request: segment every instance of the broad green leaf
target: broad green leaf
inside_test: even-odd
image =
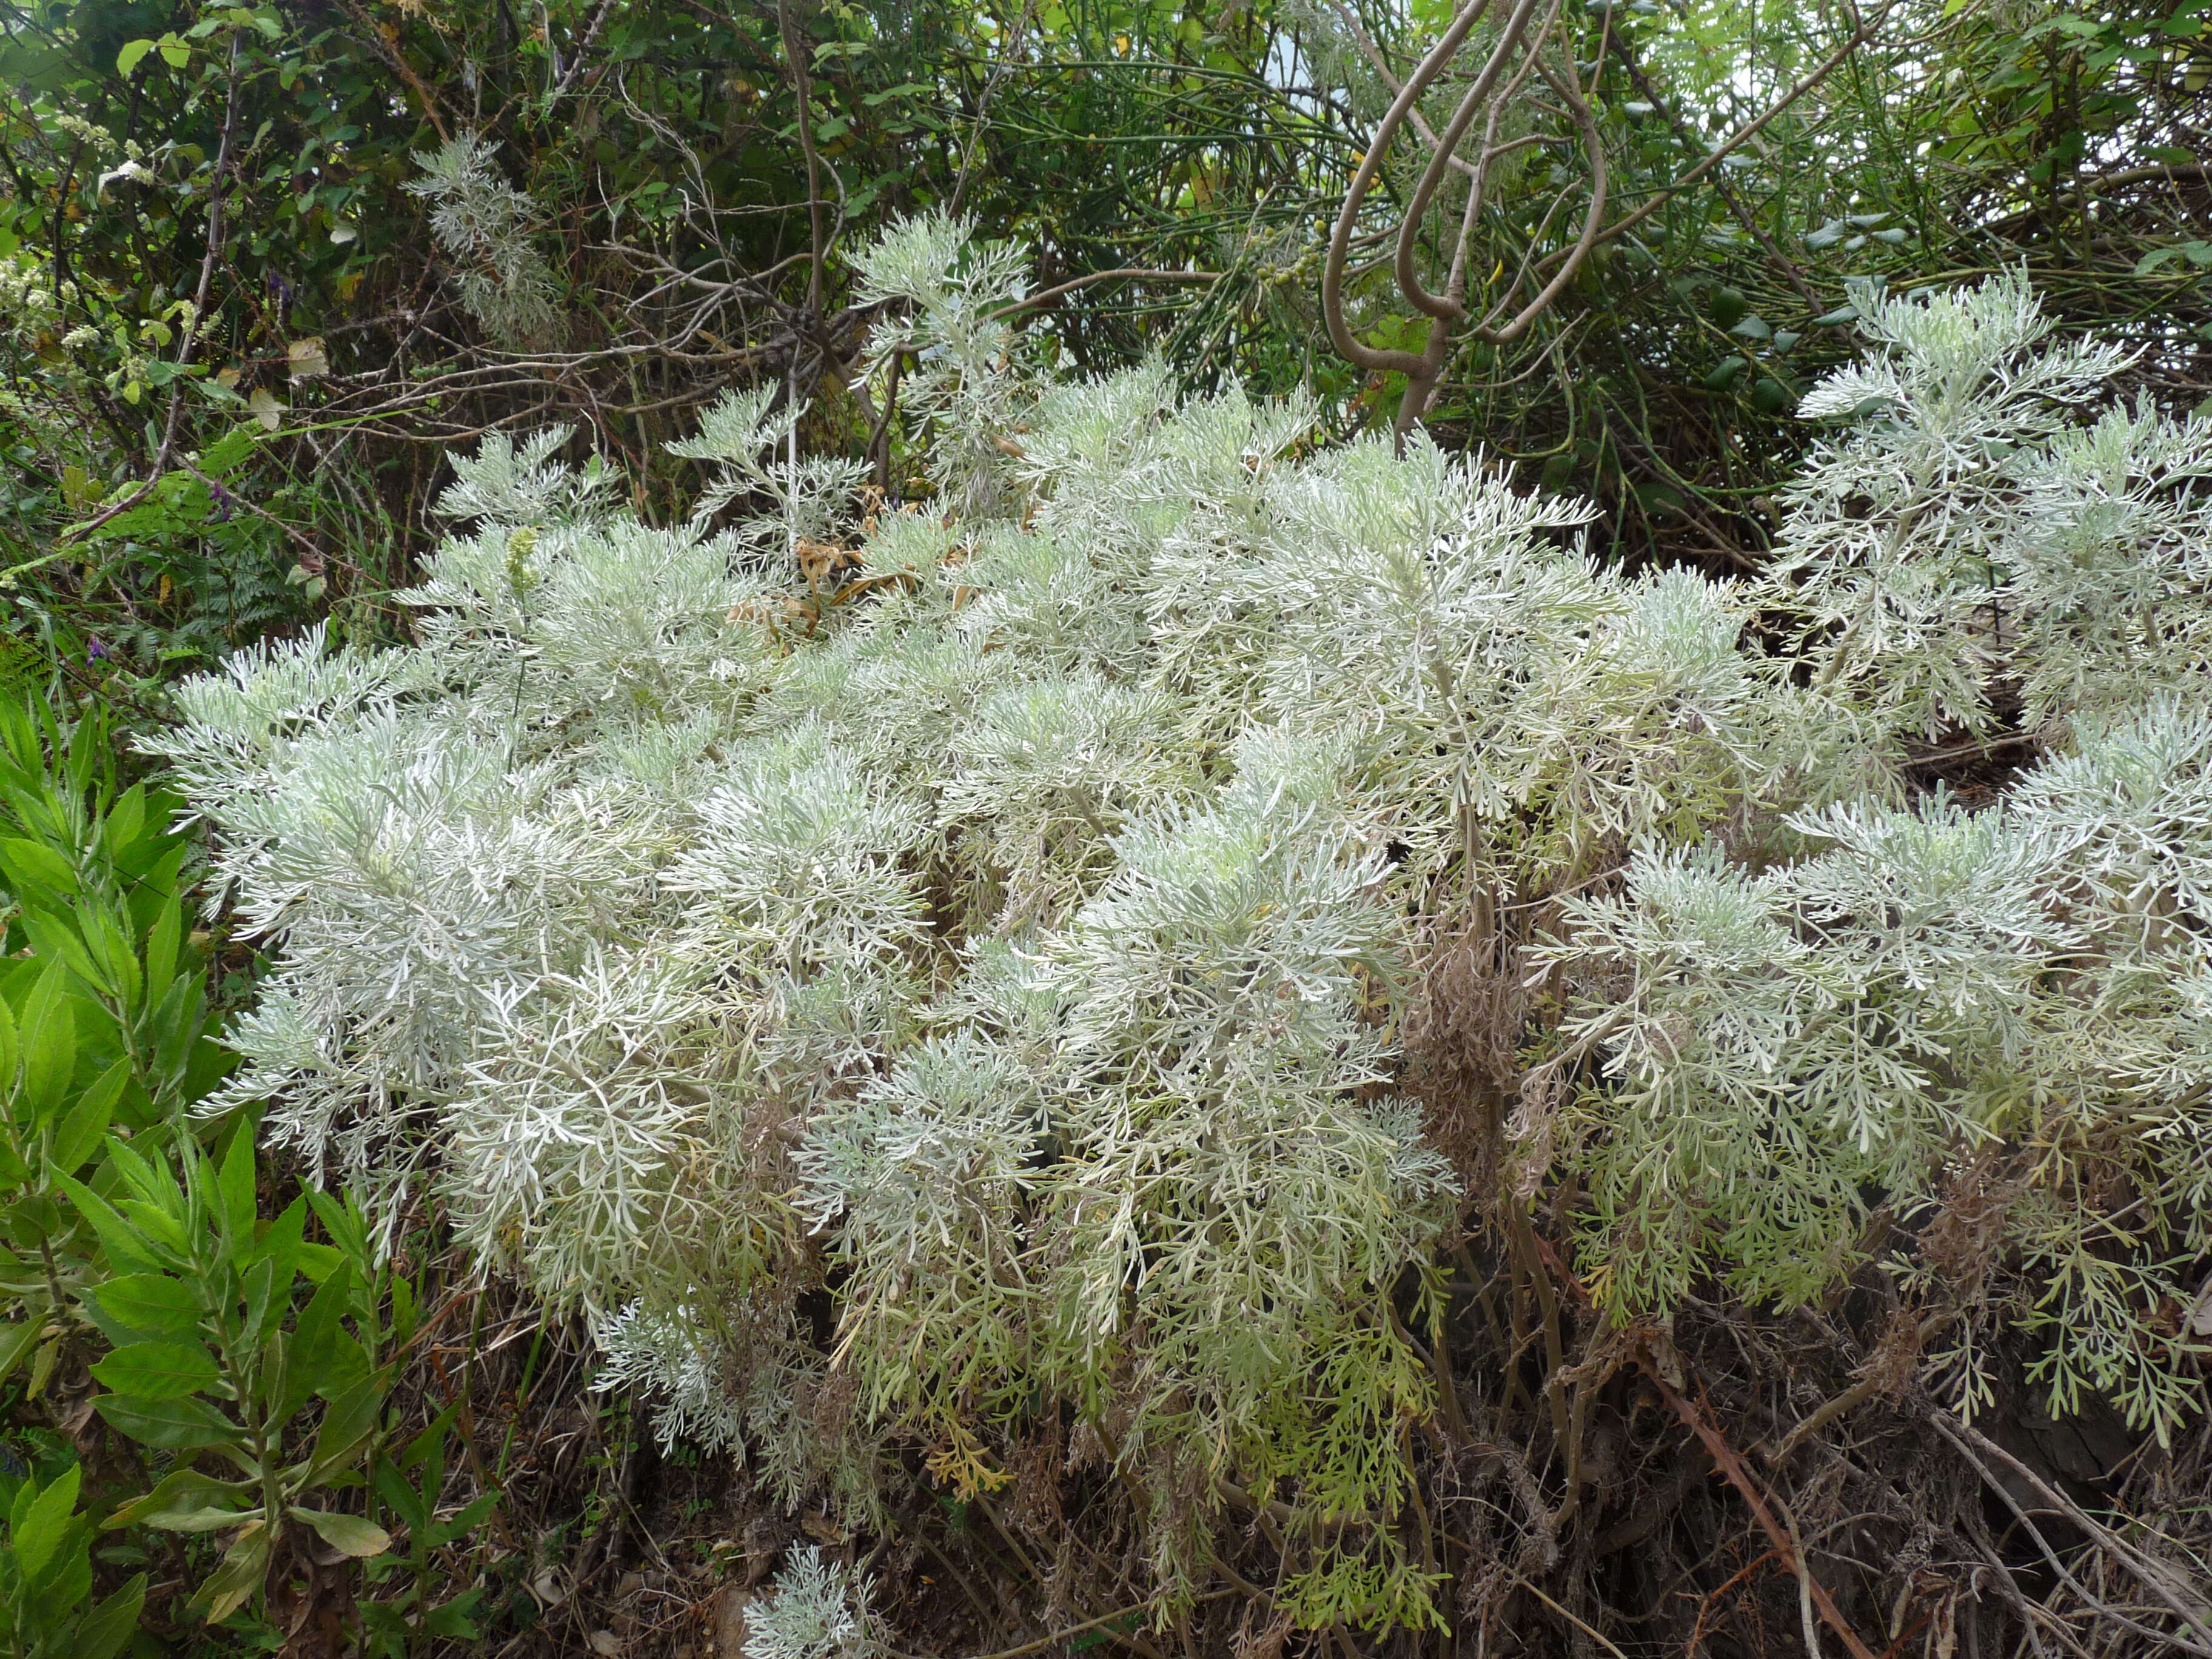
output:
[[[118,798],[109,808],[100,829],[100,838],[112,859],[118,856],[138,837],[146,818],[146,792],[143,784],[135,784]]]
[[[162,1449],[179,1450],[213,1447],[237,1449],[242,1455],[248,1443],[245,1432],[203,1401],[189,1397],[162,1401],[131,1399],[112,1394],[96,1397],[94,1407],[109,1425],[140,1443]]]
[[[234,1524],[242,1506],[252,1500],[258,1489],[252,1481],[223,1481],[190,1467],[172,1470],[149,1492],[118,1508],[101,1523],[105,1529],[142,1524],[174,1530],[200,1530],[175,1526],[164,1517],[196,1516],[209,1510],[225,1510]]]
[[[427,1500],[413,1486],[401,1469],[387,1458],[380,1457],[375,1461],[372,1483],[379,1496],[410,1531],[418,1534],[417,1542],[424,1541],[420,1535],[428,1532],[434,1500]]]
[[[356,1344],[342,1340],[341,1320],[350,1299],[352,1281],[350,1264],[343,1264],[323,1282],[297,1319],[287,1354],[286,1386],[276,1407],[276,1416],[286,1420],[304,1407],[310,1396],[331,1385],[341,1356],[357,1358],[359,1351]]]
[[[126,42],[118,52],[117,62],[118,72],[123,76],[129,76],[148,53],[154,50],[156,42],[150,39],[138,39]]]
[[[70,1645],[70,1659],[114,1659],[136,1632],[147,1586],[147,1576],[142,1571],[100,1603],[77,1627]]]
[[[109,904],[81,900],[75,911],[87,952],[100,974],[99,982],[126,1009],[137,1011],[143,992],[143,975],[133,942]]]
[[[201,1586],[194,1599],[203,1607],[203,1616],[210,1626],[220,1624],[260,1589],[266,1577],[271,1540],[265,1523],[258,1517],[230,1544],[216,1571]]]
[[[237,1328],[235,1340],[246,1346],[257,1346],[261,1341],[272,1304],[276,1301],[277,1286],[276,1263],[265,1259],[253,1262],[240,1273],[246,1304],[244,1323]],[[281,1320],[282,1306],[278,1306],[278,1316]]]
[[[427,1529],[426,1543],[432,1547],[441,1547],[466,1535],[484,1522],[497,1506],[501,1495],[496,1492],[483,1493],[447,1520],[436,1523]]]
[[[331,1400],[315,1442],[306,1486],[318,1486],[357,1462],[375,1433],[385,1396],[390,1384],[390,1372],[386,1369],[364,1376]]]
[[[35,1583],[47,1572],[67,1535],[81,1484],[81,1468],[74,1464],[37,1494],[13,1529],[11,1541],[18,1571],[25,1581]]]
[[[53,963],[64,964],[89,985],[112,993],[73,922],[34,904],[24,908],[19,919],[36,955]]]
[[[310,1526],[326,1544],[347,1556],[360,1559],[383,1553],[390,1548],[392,1540],[388,1532],[365,1518],[347,1514],[295,1507],[289,1508],[289,1515]]]
[[[249,1257],[249,1262],[268,1261],[274,1265],[278,1288],[288,1290],[299,1268],[307,1206],[303,1196],[295,1198],[276,1218],[262,1226]]]
[[[80,890],[78,876],[70,862],[53,848],[26,838],[0,838],[0,874],[4,874],[12,890],[20,896],[27,890],[44,890],[63,898],[76,895]]]
[[[40,1340],[46,1328],[44,1317],[34,1318],[0,1325],[0,1382],[4,1382]]]
[[[33,1124],[46,1122],[61,1108],[74,1069],[76,1054],[76,1032],[74,999],[59,994],[54,975],[50,971],[40,986],[42,994],[52,985],[57,994],[34,994],[22,1033],[23,1067],[19,1109],[23,1118]]]
[[[70,1176],[60,1176],[56,1182],[81,1217],[91,1225],[106,1253],[111,1267],[124,1273],[159,1273],[164,1265],[153,1244],[107,1201]]]
[[[424,1616],[422,1629],[428,1634],[453,1641],[476,1641],[482,1632],[472,1619],[484,1595],[480,1589],[470,1589],[439,1605]]]
[[[169,1508],[139,1516],[140,1523],[155,1529],[185,1534],[195,1534],[222,1531],[237,1525],[245,1511],[239,1508],[214,1505],[200,1508]]]
[[[164,1401],[181,1398],[212,1388],[220,1375],[213,1359],[200,1345],[168,1341],[147,1341],[120,1347],[91,1367],[93,1376],[112,1391],[142,1401]]]
[[[136,1273],[120,1276],[101,1285],[95,1295],[101,1310],[120,1326],[155,1337],[188,1336],[198,1331],[204,1315],[200,1296],[183,1280],[166,1274]]]
[[[126,1057],[117,1060],[84,1091],[75,1105],[65,1115],[53,1138],[51,1159],[53,1169],[71,1174],[93,1157],[103,1140],[112,1121],[115,1107],[134,1077],[131,1060]]]
[[[256,1176],[253,1137],[250,1123],[242,1122],[232,1132],[231,1141],[220,1167],[215,1194],[219,1208],[217,1220],[227,1243],[232,1261],[241,1267],[251,1258],[255,1240]]]

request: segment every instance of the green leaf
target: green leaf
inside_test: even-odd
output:
[[[35,1583],[47,1572],[69,1532],[81,1482],[81,1467],[73,1464],[33,1499],[22,1518],[15,1522],[11,1540],[17,1569],[24,1581]]]
[[[288,1511],[293,1517],[309,1525],[327,1545],[348,1557],[361,1559],[384,1553],[391,1547],[392,1538],[384,1529],[363,1517],[341,1513],[294,1507]]]
[[[481,1494],[449,1519],[428,1528],[426,1542],[432,1547],[441,1547],[469,1534],[487,1519],[498,1504],[501,1494],[495,1492]]]
[[[427,1541],[434,1499],[427,1499],[415,1489],[398,1467],[387,1458],[376,1459],[371,1484],[393,1513],[416,1534],[418,1546]]]
[[[319,1288],[297,1319],[287,1357],[286,1388],[276,1407],[278,1417],[288,1419],[303,1407],[311,1396],[340,1380],[333,1374],[343,1354],[357,1359],[359,1350],[352,1342],[342,1342],[341,1321],[350,1298],[352,1280],[350,1264],[342,1264]]]
[[[92,1227],[106,1252],[112,1267],[125,1273],[159,1273],[163,1264],[145,1237],[102,1198],[70,1176],[58,1176],[57,1184],[79,1214]]]
[[[0,839],[0,869],[19,896],[27,890],[43,890],[64,897],[77,895],[80,890],[78,878],[70,862],[50,847],[23,838]]]
[[[250,1264],[268,1261],[274,1267],[276,1287],[287,1291],[299,1269],[307,1207],[304,1196],[295,1199],[278,1216],[261,1228],[248,1260]]]
[[[27,907],[19,919],[25,933],[28,934],[34,954],[58,966],[64,964],[88,984],[112,992],[75,925],[58,915],[35,906]]]
[[[230,1144],[219,1170],[216,1194],[219,1206],[218,1224],[223,1232],[233,1263],[242,1267],[251,1257],[255,1241],[256,1179],[253,1139],[251,1123],[242,1121],[233,1132]]]
[[[142,992],[143,977],[131,938],[111,907],[88,900],[80,902],[75,912],[88,954],[99,971],[100,982],[126,1009],[137,1009]]]
[[[119,1059],[88,1086],[64,1119],[53,1139],[50,1163],[56,1170],[73,1173],[92,1158],[104,1139],[112,1120],[114,1108],[134,1076],[131,1063],[126,1057]]]
[[[157,49],[164,60],[171,68],[181,70],[188,65],[190,59],[190,50],[182,40],[173,33],[164,35],[156,44]]]
[[[204,1619],[210,1626],[220,1624],[259,1590],[265,1580],[271,1542],[265,1522],[257,1516],[228,1547],[217,1571],[200,1587],[193,1600],[203,1607]]]
[[[388,1369],[366,1376],[331,1400],[315,1442],[306,1485],[311,1486],[325,1484],[331,1477],[354,1465],[374,1436],[391,1376]]]
[[[132,1525],[144,1525],[164,1530],[191,1532],[211,1530],[236,1523],[258,1489],[251,1481],[224,1481],[189,1467],[173,1470],[149,1492],[116,1510],[101,1525],[109,1529]]]
[[[112,1394],[96,1397],[94,1407],[110,1425],[140,1443],[162,1449],[183,1450],[215,1447],[234,1448],[243,1453],[248,1443],[244,1431],[202,1400],[189,1397],[164,1401],[131,1399]]]
[[[37,1344],[46,1328],[44,1317],[34,1317],[25,1321],[0,1324],[0,1382],[4,1382]]]
[[[60,1109],[76,1061],[76,1034],[73,1000],[59,994],[53,970],[49,970],[33,996],[22,1035],[23,1066],[20,1106],[23,1116],[33,1124],[44,1123]],[[52,985],[55,994],[41,995]]]
[[[1741,356],[1731,356],[1723,361],[1703,379],[1703,385],[1708,391],[1721,392],[1727,390],[1749,365],[1747,360]]]
[[[258,1346],[263,1338],[277,1287],[275,1262],[264,1259],[244,1269],[241,1277],[246,1305],[244,1323],[236,1328],[235,1340],[246,1346]]]
[[[134,784],[114,801],[108,810],[99,835],[111,858],[119,859],[126,848],[137,840],[144,825],[146,811],[146,791],[143,784]]]
[[[95,1294],[101,1310],[119,1325],[157,1338],[193,1335],[198,1329],[204,1314],[198,1294],[182,1280],[167,1274],[134,1273],[118,1277],[101,1285]]]
[[[145,1000],[149,1006],[159,1006],[167,991],[177,970],[183,933],[181,903],[173,899],[162,904],[147,938],[144,949]]]
[[[483,1596],[482,1589],[471,1589],[449,1599],[428,1613],[423,1618],[422,1627],[426,1634],[455,1641],[475,1641],[482,1633],[472,1620]]]
[[[77,1627],[70,1647],[72,1659],[114,1659],[136,1632],[147,1586],[147,1576],[141,1572],[99,1604]]]
[[[213,1359],[201,1345],[169,1341],[146,1341],[119,1347],[91,1367],[93,1376],[112,1392],[149,1401],[179,1399],[212,1388],[220,1375]]]

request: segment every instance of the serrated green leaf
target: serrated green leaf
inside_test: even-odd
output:
[[[92,987],[107,990],[102,973],[73,922],[36,904],[22,910],[18,920],[31,945],[34,955],[56,967],[58,993],[67,988],[65,969]],[[28,1011],[27,1007],[25,1024],[28,1024]]]
[[[131,74],[148,53],[154,50],[155,43],[152,39],[139,39],[126,42],[119,50],[117,60],[117,68],[119,74],[127,77]]]
[[[133,1068],[128,1057],[119,1059],[88,1087],[64,1115],[55,1133],[50,1158],[52,1169],[72,1174],[93,1157],[103,1142],[112,1120],[115,1108],[133,1078]]]
[[[70,1176],[61,1176],[56,1182],[82,1218],[92,1226],[114,1268],[124,1273],[160,1273],[164,1264],[149,1242],[113,1206]]]
[[[10,1540],[16,1567],[23,1580],[35,1584],[55,1563],[58,1552],[67,1537],[81,1483],[81,1468],[74,1463],[33,1498],[21,1519],[15,1523]]]
[[[27,891],[44,891],[60,897],[72,897],[80,892],[79,880],[72,864],[54,848],[26,838],[0,838],[0,872],[19,896]]]
[[[102,1311],[118,1324],[152,1337],[181,1338],[198,1332],[204,1315],[199,1295],[181,1279],[164,1273],[136,1273],[119,1276],[101,1285],[94,1294]]]

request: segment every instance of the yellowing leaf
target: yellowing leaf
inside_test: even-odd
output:
[[[391,1538],[385,1529],[358,1516],[295,1507],[289,1511],[294,1517],[308,1524],[326,1544],[343,1555],[358,1559],[381,1554],[390,1547]]]

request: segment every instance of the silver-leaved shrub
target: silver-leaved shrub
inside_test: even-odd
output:
[[[1189,1595],[1226,1502],[1274,1501],[1314,1548],[1286,1602],[1309,1622],[1433,1622],[1426,1578],[1388,1527],[1408,1486],[1401,1429],[1431,1412],[1433,1379],[1410,1339],[1469,1203],[1520,1204],[1552,1172],[1580,1182],[1577,1271],[1614,1318],[1662,1312],[1702,1281],[1788,1305],[1864,1267],[1872,1206],[1908,1228],[2007,1149],[2033,1148],[1974,1282],[1923,1287],[1961,1309],[1945,1366],[1971,1406],[1997,1323],[2031,1327],[2059,1404],[2096,1389],[2163,1433],[2191,1407],[2172,1264],[2204,1253],[2212,1151],[2212,718],[2205,696],[2212,428],[2091,404],[2118,362],[2099,347],[2057,343],[2022,283],[1861,305],[1870,354],[1807,400],[1826,429],[1790,501],[1778,562],[1755,584],[1601,567],[1576,538],[1589,508],[1519,491],[1489,463],[1372,438],[1316,449],[1310,407],[1179,394],[1157,367],[1077,384],[1034,373],[1001,309],[1018,295],[1018,261],[928,219],[890,234],[861,262],[938,468],[929,506],[864,512],[855,470],[793,454],[790,412],[732,395],[681,451],[710,467],[705,511],[688,526],[650,527],[556,459],[561,433],[455,458],[449,536],[415,591],[416,643],[371,656],[306,640],[258,648],[181,691],[185,723],[156,743],[214,826],[219,870],[274,963],[226,1101],[267,1101],[267,1133],[393,1218],[432,1194],[479,1261],[595,1319],[609,1382],[655,1390],[664,1432],[737,1449],[786,1495],[879,1519],[892,1447],[920,1443],[937,1478],[968,1493],[1002,1484],[1007,1435],[1050,1413],[1139,1496],[1161,1586]],[[1503,1195],[1473,1193],[1401,1091],[1425,952],[1453,930],[1545,906],[1546,939],[1512,957],[1520,1085]],[[1981,806],[1915,788],[1916,744],[2000,737],[2002,715],[2046,757]],[[834,1283],[840,1324],[824,1354],[797,1299]]]

